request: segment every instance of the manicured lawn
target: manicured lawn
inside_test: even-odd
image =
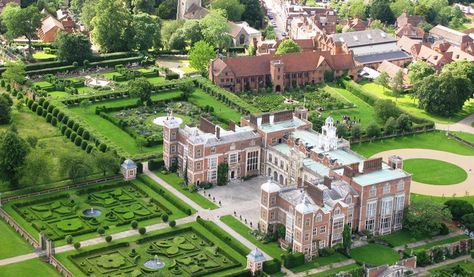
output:
[[[56,271],[52,266],[45,262],[44,262],[37,258],[38,259],[33,259],[21,262],[3,266],[0,266],[0,276],[37,277],[41,276],[54,277],[58,277],[63,276]]]
[[[367,263],[371,265],[377,266],[387,264],[393,264],[398,261],[400,257],[399,254],[389,247],[378,244],[369,244],[364,246],[355,248],[351,250],[351,257],[358,262]]]
[[[22,238],[19,234],[15,232],[13,228],[12,228],[6,223],[2,220],[0,220],[0,246],[1,244],[0,251],[0,259],[3,259],[11,257],[30,253],[34,251],[33,247],[24,240]]]
[[[34,237],[38,237],[39,229],[43,230],[54,241],[56,246],[65,245],[64,236],[69,234],[73,236],[75,241],[81,241],[99,236],[96,230],[99,226],[108,227],[105,234],[111,234],[131,229],[129,222],[136,219],[141,227],[162,222],[160,215],[166,212],[169,216],[169,220],[173,220],[188,216],[165,197],[150,188],[138,180],[134,180],[132,185],[122,186],[116,181],[101,185],[106,185],[111,187],[88,193],[79,189],[46,195],[40,198],[36,197],[6,204],[4,208],[14,219]],[[97,217],[85,219],[81,214],[91,207],[97,208],[103,213]],[[170,198],[176,197],[157,184],[153,183],[158,189],[162,189]],[[31,200],[45,199],[43,201],[30,204]],[[114,184],[119,184],[121,194],[116,193],[117,188]],[[55,196],[62,198],[50,199]],[[131,187],[135,191],[128,191]],[[69,197],[65,198],[67,193]],[[186,207],[190,207],[182,203]]]
[[[448,277],[455,276],[455,271],[453,271],[459,267],[460,267],[465,271],[467,275],[456,275],[459,276],[474,276],[474,263],[470,261],[464,260],[465,261],[461,261],[442,266],[434,268],[428,271],[432,274],[428,276],[444,277]]]
[[[190,199],[200,206],[205,209],[214,209],[218,208],[218,206],[197,192],[191,192],[183,187],[180,183],[184,182],[182,178],[180,177],[175,173],[171,173],[165,174],[161,173],[161,171],[154,171],[155,174],[169,184],[182,193]]]
[[[406,244],[415,242],[421,240],[428,238],[426,237],[421,237],[417,238],[415,237],[407,231],[403,230],[401,230],[381,237],[381,239],[393,245],[393,247],[402,246]]]
[[[435,131],[426,133],[381,140],[371,142],[351,145],[352,150],[366,157],[371,157],[377,153],[389,150],[407,148],[413,148],[430,149],[449,152],[461,155],[474,155],[474,149],[452,139],[447,138],[444,132],[439,132]]]
[[[281,255],[286,252],[279,246],[278,242],[264,243],[256,239],[251,233],[251,229],[234,217],[230,215],[220,217],[220,220],[230,227],[235,231],[254,244],[261,249],[266,253],[276,259],[281,260]]]
[[[118,263],[118,266],[110,267],[108,272],[118,273],[123,270],[142,268],[143,263],[149,259],[154,259],[155,255],[165,263],[165,267],[160,271],[166,276],[177,276],[177,274],[165,274],[173,268],[179,268],[186,273],[181,276],[188,276],[192,275],[188,271],[198,269],[196,259],[201,260],[199,273],[203,273],[211,267],[217,270],[214,272],[205,274],[205,276],[222,276],[240,271],[246,266],[246,258],[237,252],[225,242],[197,222],[193,222],[170,228],[162,229],[148,233],[142,236],[137,235],[114,241],[108,244],[104,243],[56,255],[59,260],[76,276],[85,276],[84,270],[88,271],[90,267],[94,270],[100,270],[96,263],[97,259],[113,252],[116,256],[118,261],[123,259],[119,257],[125,257],[125,264]],[[139,254],[138,258],[131,259],[130,255],[132,248]],[[178,266],[174,265],[173,259],[180,261]],[[80,265],[84,262],[88,266],[85,268]],[[130,261],[137,260],[137,265]],[[241,244],[231,238],[237,244]],[[179,245],[176,249],[173,245]],[[167,251],[162,249],[167,247]],[[94,249],[94,253],[89,252]],[[183,264],[188,266],[183,268]],[[123,243],[129,243],[129,246]],[[203,264],[206,265],[203,270]],[[125,269],[124,265],[128,265]]]
[[[474,134],[463,132],[453,132],[455,135],[465,140],[466,141],[467,141],[474,144]],[[474,125],[474,122],[473,123]]]
[[[313,277],[324,277],[333,276],[337,273],[345,272],[354,270],[362,267],[356,264],[351,264],[349,265],[344,266],[336,268],[335,268],[322,272],[311,275],[308,276]]]
[[[201,108],[203,108],[208,105],[214,107],[214,113],[220,120],[225,121],[222,123],[228,124],[229,121],[240,122],[240,117],[241,119],[242,114],[226,105],[207,93],[200,89],[195,89],[189,98],[189,102]]]
[[[375,115],[373,107],[362,100],[348,91],[335,85],[328,85],[325,89],[331,92],[331,94],[339,95],[339,98],[342,98],[349,102],[353,103],[355,106],[355,108],[343,109],[335,110],[331,110],[323,112],[323,117],[332,116],[336,120],[342,121],[344,116],[350,116],[352,121],[354,119],[358,122],[360,118],[360,123],[362,126],[366,126],[370,123],[375,121],[376,116]]]
[[[404,170],[412,174],[412,179],[417,182],[435,185],[447,185],[456,184],[466,180],[467,176],[467,172],[465,170],[458,166],[444,161],[431,159],[408,159],[404,161]]]
[[[468,238],[469,238],[468,236],[464,235],[458,235],[460,236],[455,236],[447,239],[431,242],[427,244],[423,245],[413,248],[411,248],[415,251],[423,250],[427,250],[433,247],[442,245],[455,242],[461,240]]]
[[[111,122],[94,113],[97,106],[118,107],[136,103],[137,99],[135,98],[131,98],[129,99],[125,99],[110,101],[96,103],[86,108],[78,107],[71,108],[70,110],[82,119],[95,131],[108,139],[114,145],[131,155],[147,153],[161,153],[162,149],[162,145],[158,145],[151,147],[141,147],[137,144],[136,140],[123,130]],[[151,97],[154,101],[170,99],[177,97],[182,93],[178,91],[170,91],[152,95]]]
[[[440,204],[444,204],[447,201],[452,199],[463,200],[464,200],[474,205],[474,196],[464,196],[464,194],[461,195],[461,194],[457,197],[453,197],[450,195],[444,196],[446,197],[440,196],[433,196],[416,194],[412,193],[410,197],[412,203],[417,202],[428,201],[435,202]]]
[[[383,87],[377,84],[370,82],[364,82],[366,83],[361,83],[361,87],[367,92],[380,98],[393,100],[401,108],[407,112],[413,115],[427,119],[439,123],[453,123],[458,121],[473,113],[474,111],[474,100],[472,99],[467,101],[464,106],[462,111],[449,118],[430,114],[423,110],[418,108],[417,104],[418,100],[412,98],[410,94],[406,94],[402,95],[397,99],[390,94],[391,90],[386,88],[384,94]]]
[[[46,81],[35,81],[37,82],[33,82],[32,86],[34,87],[39,86],[40,88],[44,87],[48,87],[52,85],[52,84]]]
[[[53,54],[48,54],[42,51],[38,51],[33,54],[33,58],[37,60],[41,60],[48,59],[56,58],[57,56]]]
[[[324,257],[316,257],[312,260],[307,262],[300,266],[291,269],[291,271],[295,273],[304,272],[312,269],[339,262],[349,259],[347,257],[342,254],[338,252],[336,252],[336,253],[330,256]]]
[[[167,80],[163,77],[151,77],[146,79],[152,84],[159,84],[164,82],[165,81]]]

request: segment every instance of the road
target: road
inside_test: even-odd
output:
[[[282,33],[287,31],[286,29],[286,25],[282,17],[284,13],[282,6],[279,4],[277,0],[265,0],[265,3],[268,9],[271,9],[274,20],[272,20],[276,23],[276,27],[274,29],[276,33],[278,39],[282,39],[283,38]]]

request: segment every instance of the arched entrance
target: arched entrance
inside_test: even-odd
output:
[[[267,176],[271,177],[271,168],[268,168],[268,172]]]
[[[277,181],[278,179],[278,175],[276,171],[275,171],[273,175],[274,175],[273,178],[273,180]]]
[[[284,185],[284,179],[283,175],[280,175],[279,177],[279,181],[280,185]]]
[[[277,92],[281,92],[281,86],[280,85],[276,85],[275,90]]]

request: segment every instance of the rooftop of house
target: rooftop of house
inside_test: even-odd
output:
[[[253,28],[246,22],[245,21],[239,22],[233,22],[229,21],[228,23],[229,27],[229,32],[231,36],[235,37],[240,33],[242,29],[249,35],[258,35],[262,33],[260,31]]]
[[[425,34],[425,32],[421,28],[411,25],[413,24],[408,23],[400,27],[396,30],[396,33],[397,37],[407,36],[411,37],[422,38]]]
[[[191,143],[196,144],[204,144],[207,146],[212,146],[229,143],[242,141],[245,140],[259,138],[258,134],[256,134],[252,128],[248,127],[240,127],[236,126],[234,130],[226,130],[218,126],[215,127],[219,129],[219,135],[212,133],[205,132],[197,127],[192,127],[186,126],[182,129],[180,129],[181,134],[187,138]]]
[[[328,176],[330,171],[330,169],[326,166],[319,162],[313,160],[309,158],[305,158],[304,160],[303,158],[303,163],[304,167],[320,176]]]
[[[396,42],[396,38],[389,34],[379,29],[370,29],[368,30],[358,31],[354,32],[340,33],[329,35],[335,41],[340,41],[346,44],[349,48],[359,47],[369,45],[380,44],[384,44]]]
[[[386,164],[387,163],[382,163],[382,168],[377,170],[369,171],[371,172],[364,173],[360,166],[359,167],[360,174],[353,177],[352,180],[362,186],[367,186],[371,185],[385,182],[402,178],[410,176],[408,173],[400,169],[393,169]],[[342,176],[344,172],[344,168],[340,168],[333,171],[338,175]]]
[[[292,116],[286,119],[278,120],[274,113],[272,113],[268,115],[268,122],[262,122],[264,117],[260,116],[256,118],[257,121],[257,125],[260,130],[267,133],[286,130],[291,130],[302,127],[303,126],[308,124],[309,123],[305,121],[296,117]]]
[[[380,72],[384,72],[387,73],[390,78],[394,78],[399,71],[402,71],[403,74],[404,70],[404,69],[397,65],[389,61],[385,60],[378,66],[377,70]]]
[[[434,36],[442,38],[447,40],[451,43],[461,44],[462,43],[472,42],[473,40],[469,35],[450,28],[440,25],[436,25],[438,26],[433,27],[429,32],[431,36]]]

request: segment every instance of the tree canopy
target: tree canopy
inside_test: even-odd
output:
[[[220,9],[225,11],[227,16],[228,20],[235,21],[240,21],[243,13],[245,10],[245,5],[241,4],[239,0],[214,0],[212,3],[212,9]]]
[[[189,54],[190,64],[192,67],[202,72],[204,72],[207,70],[209,63],[210,60],[215,57],[216,54],[213,46],[203,41],[199,41],[194,45]]]
[[[291,39],[286,39],[281,42],[277,48],[276,53],[278,55],[286,54],[291,53],[298,53],[302,51],[301,47],[293,40]]]
[[[145,78],[138,78],[138,79],[130,81],[128,82],[129,91],[133,94],[139,97],[142,103],[146,103],[151,99],[151,95],[153,87],[149,81]]]
[[[441,228],[441,224],[442,222],[451,220],[451,215],[449,210],[443,209],[443,205],[435,202],[429,201],[423,201],[419,202],[413,202],[407,209],[405,213],[404,222],[404,228],[408,230],[412,235],[416,237],[428,235],[430,236],[438,234]]]
[[[4,72],[2,74],[2,78],[9,82],[17,82],[15,83],[23,84],[26,80],[25,76],[26,74],[25,67],[24,63],[20,61],[16,62],[8,61],[6,64],[6,68]]]
[[[371,19],[374,20],[380,20],[380,21],[385,23],[392,24],[394,23],[396,18],[395,17],[390,7],[390,1],[388,0],[372,0],[370,10]]]
[[[134,45],[134,32],[132,26],[132,15],[125,7],[120,0],[99,0],[96,6],[96,14],[92,20],[92,24],[93,28],[92,33],[94,40],[104,52],[108,52],[127,51],[131,50]]]
[[[263,25],[264,18],[263,13],[258,0],[241,0],[241,3],[245,5],[245,9],[241,17],[241,20],[246,21],[251,26],[255,28],[261,28]]]
[[[11,120],[11,103],[4,97],[2,96],[4,95],[3,93],[1,98],[0,96],[0,125],[7,124],[9,124]]]
[[[161,48],[161,35],[159,19],[155,16],[150,15],[145,13],[134,14],[132,20],[132,24],[134,35],[134,39],[133,39],[135,43],[134,48],[139,50],[146,51],[153,47],[157,49]]]
[[[30,149],[27,142],[23,139],[15,132],[11,130],[8,130],[0,135],[0,175],[2,179],[10,183],[11,187],[17,187],[20,176],[21,168],[23,165],[27,155]]]
[[[200,20],[201,29],[204,40],[215,47],[221,49],[228,47],[231,43],[231,38],[229,34],[229,28],[226,16],[225,11],[217,9],[211,11],[204,18]]]
[[[2,24],[4,25],[7,31],[4,35],[10,40],[23,36],[27,37],[30,54],[31,54],[31,43],[32,39],[36,36],[36,31],[41,25],[41,15],[39,10],[36,5],[30,5],[26,8],[22,8],[18,5],[14,3],[9,3],[3,9],[1,15]]]
[[[59,59],[66,61],[69,63],[75,62],[81,62],[92,57],[91,43],[87,37],[81,33],[73,33],[61,32],[56,38],[55,43],[54,43],[57,48],[57,55]]]
[[[415,85],[421,81],[422,79],[435,73],[435,71],[434,67],[426,62],[422,61],[418,61],[411,63],[408,67],[408,75],[410,82],[414,85]]]

